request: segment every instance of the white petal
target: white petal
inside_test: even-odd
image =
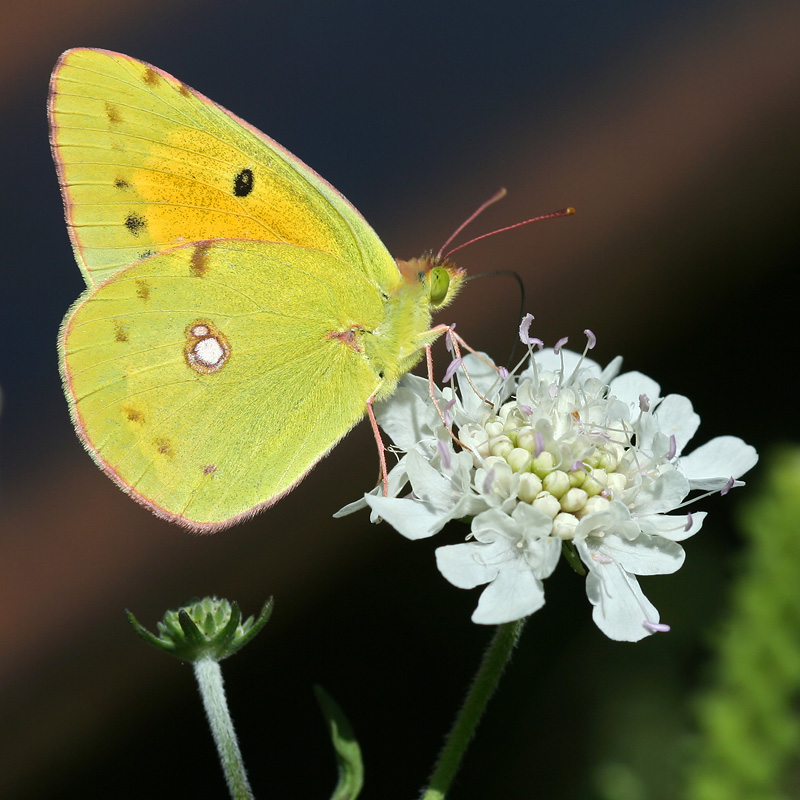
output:
[[[437,548],[435,552],[437,567],[443,576],[451,583],[459,588],[470,589],[482,584],[489,583],[497,577],[499,570],[498,565],[507,561],[503,547],[472,542],[468,542],[463,544],[449,545]]]
[[[696,534],[701,528],[707,512],[692,512],[691,514],[673,515],[658,514],[636,517],[636,521],[643,533],[661,536],[672,541],[682,541]]]
[[[664,398],[655,411],[655,416],[658,420],[660,431],[668,437],[674,435],[677,445],[677,453],[679,456],[687,443],[696,432],[700,422],[700,418],[694,411],[690,400],[682,395],[672,394]]]
[[[456,498],[452,482],[429,463],[416,449],[412,449],[405,457],[405,469],[416,496],[440,509],[449,508],[455,504]]]
[[[713,490],[722,488],[731,477],[738,478],[754,466],[758,460],[757,451],[738,437],[730,436],[720,436],[695,449],[692,453],[681,458],[681,469],[688,479],[693,489]]]
[[[374,409],[376,417],[380,426],[397,446],[407,451],[411,450],[421,439],[432,436],[425,423],[427,412],[427,404],[420,396],[415,386],[408,379],[423,380],[427,395],[427,382],[416,376],[406,375],[401,384],[390,398],[374,405]]]
[[[405,466],[406,457],[404,455],[400,460],[388,473],[387,486],[387,496],[391,498],[397,498],[408,482]],[[333,518],[341,518],[355,512],[368,507],[367,496],[383,495],[383,487],[382,483],[357,500],[343,507],[333,514]],[[371,510],[370,521],[376,523],[380,521],[379,515]]]
[[[381,494],[375,496],[366,494],[365,499],[370,508],[400,533],[408,538],[413,540],[430,537],[439,531],[450,519],[448,514],[428,503],[419,500],[385,497]]]
[[[593,605],[593,618],[600,630],[613,640],[636,642],[652,634],[644,625],[645,620],[655,624],[660,618],[657,610],[643,594],[635,577],[628,574],[616,564],[602,565],[592,569],[587,577],[586,589],[588,598]]]
[[[552,530],[552,518],[527,503],[522,502],[518,502],[515,507],[512,513],[512,517],[519,525],[526,539],[537,538],[548,538]]]
[[[553,348],[544,348],[543,350],[536,352],[534,357],[537,367],[540,371],[551,372],[561,371],[563,358],[563,375],[565,379],[569,378],[582,359],[581,354],[562,348],[560,355],[555,353]],[[582,360],[581,370],[587,369],[587,376],[599,377],[602,371],[598,363],[587,357]],[[524,377],[532,377],[532,373],[528,367],[523,373]]]
[[[600,377],[600,382],[607,385],[618,376],[623,360],[622,356],[617,355],[602,371]]]
[[[681,472],[672,469],[651,481],[645,481],[637,493],[633,512],[636,516],[667,512],[679,505],[689,492],[689,482]]]
[[[360,510],[367,508],[367,503],[365,497],[362,496],[361,498],[348,504],[341,508],[332,515],[335,518],[341,518]]]
[[[535,612],[544,605],[544,594],[543,585],[521,561],[516,561],[502,568],[497,577],[482,593],[477,607],[472,616],[472,621],[479,624],[501,624],[523,618]]]
[[[512,549],[522,536],[519,523],[510,516],[499,509],[493,508],[481,513],[474,518],[471,525],[471,532],[477,541],[487,543],[501,540],[507,542]]]
[[[614,565],[602,563],[610,558],[629,573],[641,575],[671,574],[678,570],[684,562],[685,554],[682,547],[678,543],[659,537],[642,534],[632,542],[613,534],[608,534],[602,539],[592,538],[576,544],[582,559],[592,569],[596,569],[599,564],[610,569]],[[599,560],[593,555],[599,553]]]
[[[660,397],[660,384],[638,371],[632,371],[623,374],[611,381],[610,386],[610,393],[638,410],[640,402],[640,395],[646,395],[652,407]]]

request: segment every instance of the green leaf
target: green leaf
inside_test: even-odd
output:
[[[315,686],[314,690],[317,701],[328,724],[332,741],[336,754],[338,773],[338,781],[330,800],[356,800],[363,786],[364,772],[361,751],[348,721],[341,709],[331,697],[319,686]]]

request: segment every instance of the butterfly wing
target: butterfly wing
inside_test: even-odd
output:
[[[51,143],[64,198],[67,222],[77,260],[90,287],[140,258],[188,242],[212,239],[250,239],[290,243],[319,250],[360,268],[381,288],[392,288],[401,281],[395,262],[366,221],[342,195],[291,153],[253,127],[168,74],[148,64],[115,52],[80,48],[64,53],[52,75],[50,97]]]
[[[291,245],[248,241],[212,241],[183,246],[139,261],[83,295],[65,319],[60,343],[64,381],[75,425],[96,462],[129,493],[161,516],[202,532],[220,529],[272,503],[289,490],[364,415],[365,401],[381,383],[379,369],[363,354],[352,328],[377,329],[386,313],[380,296],[361,270],[334,256]]]

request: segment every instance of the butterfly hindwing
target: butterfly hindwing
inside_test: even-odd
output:
[[[199,529],[214,529],[273,502],[288,490],[363,416],[366,400],[381,382],[375,368],[339,331],[348,331],[356,318],[365,326],[378,326],[384,312],[380,301],[361,272],[330,256],[295,246],[261,242],[213,242],[180,247],[145,259],[85,293],[65,320],[61,342],[64,378],[77,428],[95,459],[124,488],[161,515]]]

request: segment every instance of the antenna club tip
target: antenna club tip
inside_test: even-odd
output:
[[[577,212],[576,211],[574,207],[568,207],[564,210],[565,215],[573,215]]]

